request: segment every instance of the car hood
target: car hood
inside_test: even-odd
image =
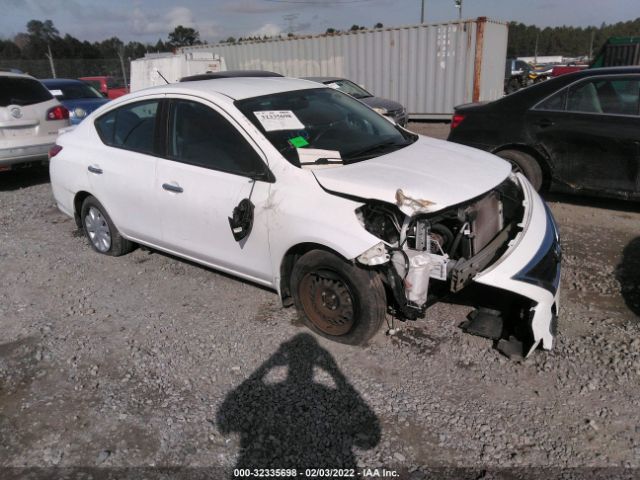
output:
[[[434,212],[472,199],[494,188],[507,178],[511,171],[509,163],[493,155],[468,147],[428,137],[420,136],[418,140],[411,145],[391,153],[349,165],[312,171],[321,186],[330,192],[353,196],[363,199],[373,199],[397,205],[406,215],[413,215],[420,212]]]
[[[374,97],[367,97],[358,99],[367,105],[372,108],[384,108],[391,112],[391,111],[395,111],[403,108],[402,104],[395,101],[373,96]]]

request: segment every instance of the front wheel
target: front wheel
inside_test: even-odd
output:
[[[364,344],[377,333],[385,320],[386,308],[385,290],[379,275],[375,272],[354,265],[329,252],[318,250],[314,250],[303,255],[294,266],[291,279],[291,288],[296,306],[304,323],[315,332],[325,337],[341,343],[356,345]]]
[[[495,154],[511,163],[513,173],[522,173],[529,181],[536,191],[540,191],[543,185],[543,174],[541,166],[534,157],[524,152],[516,150],[503,150]]]

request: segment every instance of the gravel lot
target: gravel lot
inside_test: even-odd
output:
[[[294,309],[282,309],[274,292],[142,247],[125,257],[113,258],[94,254],[71,220],[56,210],[45,169],[0,174],[0,467],[66,467],[134,467],[210,467],[207,478],[229,478],[233,468],[271,468],[385,467],[413,480],[444,475],[449,468],[467,467],[450,478],[507,478],[562,475],[586,478],[583,470],[492,470],[498,467],[611,467],[595,473],[618,478],[638,473],[613,467],[640,467],[640,216],[636,204],[553,196],[547,198],[560,226],[564,250],[563,292],[559,336],[553,352],[538,351],[522,363],[508,360],[495,350],[489,340],[464,334],[459,328],[470,308],[442,303],[429,309],[426,320],[404,324],[394,338],[381,333],[367,348],[348,347],[319,339],[297,324]],[[423,123],[409,126],[428,135],[447,136],[448,125]],[[16,478],[26,471],[12,470]]]

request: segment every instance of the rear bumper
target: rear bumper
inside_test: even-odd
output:
[[[48,152],[55,142],[51,142],[45,144],[33,145],[20,147],[16,147],[0,149],[0,167],[4,167],[22,163],[41,161],[44,161],[48,159]]]
[[[529,348],[528,354],[540,344],[546,349],[551,349],[556,334],[557,314],[559,310],[559,297],[561,269],[561,252],[556,224],[550,211],[543,201],[523,176],[518,175],[523,191],[525,200],[525,215],[523,219],[522,231],[518,233],[511,245],[502,257],[490,267],[477,275],[473,281],[517,294],[532,301],[532,305],[529,316],[534,344]]]

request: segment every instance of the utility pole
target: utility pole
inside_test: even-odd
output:
[[[424,18],[425,4],[425,0],[422,0],[421,5],[421,23],[424,23]]]
[[[463,0],[455,0],[455,5],[457,9],[458,7],[458,19],[461,20],[462,18],[462,4]]]
[[[117,52],[119,57],[120,61],[125,88],[128,89],[129,85],[127,81],[126,72],[124,61],[124,45],[121,45]]]
[[[47,43],[47,45],[48,53],[45,54],[49,60],[51,70],[52,74],[52,78],[57,78],[56,75],[55,67],[51,50],[50,43]]]
[[[299,16],[299,14],[287,14],[282,17],[287,23],[288,34],[293,34],[294,32],[294,23],[293,23]]]

